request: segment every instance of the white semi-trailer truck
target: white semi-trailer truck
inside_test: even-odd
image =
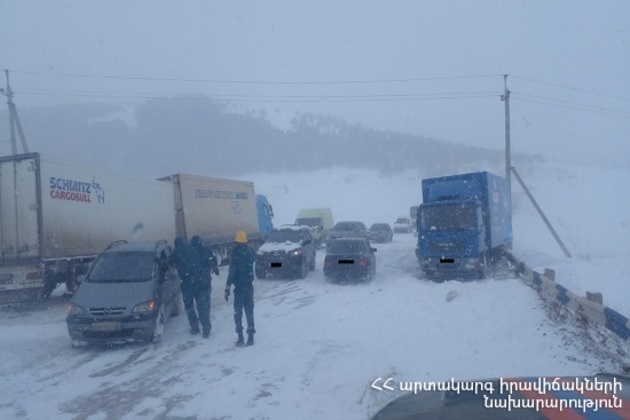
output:
[[[77,276],[86,272],[93,259],[110,243],[116,240],[140,241],[165,239],[171,244],[177,235],[189,238],[199,234],[207,245],[212,246],[216,255],[227,259],[237,230],[245,230],[255,243],[262,242],[260,217],[265,217],[265,212],[257,211],[257,198],[267,200],[262,196],[256,196],[252,182],[179,174],[155,180],[146,180],[105,172],[88,167],[73,166],[35,153],[0,157],[0,300],[31,299],[46,298],[60,283],[65,283],[69,293],[77,288]],[[271,206],[267,205],[268,211],[266,217],[271,220]]]

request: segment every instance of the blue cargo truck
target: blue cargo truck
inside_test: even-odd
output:
[[[423,203],[419,206],[417,219],[418,239],[416,254],[422,269],[429,278],[437,274],[471,274],[484,279],[487,275],[488,265],[502,255],[506,249],[511,248],[512,240],[511,206],[510,191],[506,179],[488,172],[472,173],[425,179],[422,182]]]

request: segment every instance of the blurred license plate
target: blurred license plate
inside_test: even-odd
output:
[[[92,324],[92,330],[97,331],[113,331],[121,329],[121,323],[119,322],[96,322]]]

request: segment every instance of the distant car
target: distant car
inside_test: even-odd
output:
[[[123,240],[111,243],[94,261],[86,274],[79,277],[80,283],[69,304],[66,323],[74,347],[92,343],[105,344],[116,342],[136,341],[149,342],[161,339],[164,325],[171,316],[177,316],[182,312],[181,303],[180,281],[176,268],[167,263],[172,251],[165,240],[154,242],[128,242]]]
[[[268,275],[287,276],[295,278],[305,278],[309,270],[311,271],[315,270],[316,251],[316,247],[310,227],[297,225],[285,225],[280,228],[272,230],[268,235],[264,244],[259,247],[256,257],[255,271],[257,278],[264,278]]]
[[[591,376],[565,377],[525,377],[461,381],[412,383],[412,388],[417,385],[434,386],[429,390],[413,391],[390,402],[374,415],[371,420],[491,419],[520,420],[582,419],[593,418],[627,419],[630,412],[627,407],[630,406],[630,377],[616,374],[599,373]],[[372,386],[378,389],[392,389],[396,385],[389,379],[373,382]],[[567,386],[567,391],[560,388]]]
[[[385,243],[393,241],[393,231],[391,226],[387,223],[375,223],[370,226],[369,232],[369,237],[370,241],[377,243]]]
[[[360,238],[369,239],[369,233],[364,223],[359,221],[342,221],[337,223],[336,223],[329,233],[328,238],[326,243],[327,247],[331,241],[338,238]]]
[[[410,218],[408,217],[399,217],[394,224],[394,232],[397,233],[412,233],[413,229],[413,225]]]
[[[339,238],[331,241],[326,250],[326,254],[324,264],[324,273],[325,277],[333,281],[341,280],[364,281],[370,281],[375,273],[376,269],[376,249],[371,247],[370,242],[364,238]]]

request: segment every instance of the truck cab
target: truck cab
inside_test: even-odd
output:
[[[262,235],[265,236],[274,229],[272,220],[274,216],[273,209],[271,205],[268,201],[265,195],[257,194],[256,197],[257,209],[257,213],[259,224],[259,230]]]
[[[425,179],[422,181],[423,203],[419,206],[417,219],[418,239],[416,255],[425,274],[430,277],[438,273],[472,274],[480,278],[487,277],[488,263],[498,259],[511,244],[512,236],[510,194],[506,179],[487,172],[472,173]]]
[[[486,230],[481,203],[477,200],[469,200],[464,202],[457,201],[451,202],[430,203],[419,207],[418,214],[418,235],[419,239],[416,254],[425,273],[430,276],[437,272],[465,273],[470,271],[484,277],[488,266],[485,255],[486,248]]]

